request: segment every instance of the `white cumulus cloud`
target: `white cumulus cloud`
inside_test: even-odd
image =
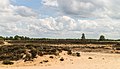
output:
[[[112,38],[116,38],[120,37],[120,28],[119,30],[120,22],[119,24],[120,20],[120,6],[119,8],[120,1],[118,0],[78,0],[42,0],[42,4],[47,7],[54,7],[54,11],[56,7],[57,11],[52,14],[56,14],[57,14],[56,18],[55,16],[46,15],[49,17],[43,18],[38,16],[39,14],[35,12],[34,11],[34,10],[25,6],[20,6],[12,5],[10,0],[2,0],[4,1],[0,1],[0,34],[3,35],[16,35],[16,34],[20,35],[24,35],[34,37],[52,37],[59,38],[57,37],[64,38],[80,38],[82,32],[83,34],[83,32],[90,38],[98,38],[100,34],[105,34],[107,37]],[[52,13],[52,10],[48,10],[51,12]],[[44,14],[40,14],[43,16],[44,16]],[[59,14],[56,13],[60,12],[59,13]]]

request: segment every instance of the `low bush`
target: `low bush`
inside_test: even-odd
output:
[[[64,61],[64,58],[60,58],[60,61]]]
[[[40,62],[41,65],[43,62]]]
[[[46,63],[50,61],[46,60],[43,60],[43,62],[45,62]]]
[[[120,47],[116,47],[116,50],[120,50]]]
[[[92,57],[87,58],[90,59],[92,59]]]
[[[80,52],[79,54],[77,51],[76,56],[80,57]]]
[[[32,58],[36,58],[37,53],[36,49],[31,49],[30,53],[32,54]]]
[[[15,63],[13,62],[12,62],[9,60],[5,60],[1,63],[5,65],[11,65]]]
[[[4,44],[4,42],[2,41],[0,41],[0,44]]]
[[[40,56],[42,56],[45,55],[41,52],[38,52],[39,57]]]
[[[68,56],[69,55],[73,54],[72,53],[71,50],[67,51]]]
[[[48,57],[53,59],[55,57],[52,56]]]

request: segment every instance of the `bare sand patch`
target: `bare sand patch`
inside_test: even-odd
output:
[[[60,54],[60,56],[54,56],[54,58],[49,58],[50,54],[48,57],[48,55],[41,57],[36,58],[32,63],[32,61],[30,62],[25,62],[25,64],[22,60],[15,62],[18,63],[11,66],[9,65],[10,66],[6,66],[0,65],[0,69],[27,69],[25,68],[30,69],[120,69],[120,55],[118,54],[111,54],[101,53],[85,52],[81,52],[81,57],[70,56],[65,54],[65,53]],[[44,63],[41,64],[40,62],[44,60],[48,60],[50,62]],[[62,57],[65,59],[63,62],[59,60],[61,56]],[[89,59],[90,56],[93,59]]]

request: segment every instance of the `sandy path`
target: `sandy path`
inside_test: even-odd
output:
[[[44,66],[39,65],[33,66],[27,66],[15,67],[17,66],[13,67],[15,66],[11,67],[12,66],[5,67],[7,66],[3,67],[0,67],[0,69],[120,69],[120,55],[118,54],[112,54],[98,53],[83,53],[82,51],[81,56],[82,57],[69,57],[71,58],[70,59],[74,60],[72,62],[68,60],[67,60],[63,62],[58,62],[56,63],[53,61],[47,64],[51,64],[51,66],[45,66],[43,65]],[[70,58],[68,57],[70,56],[63,56],[66,58]],[[92,57],[92,59],[87,59],[90,57]]]

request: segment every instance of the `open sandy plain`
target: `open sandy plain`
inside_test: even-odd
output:
[[[71,56],[67,55],[64,51],[64,53],[60,54],[60,56],[54,56],[54,58],[50,59],[52,58],[48,58],[50,57],[46,55],[46,56],[36,58],[32,63],[32,61],[26,62],[24,62],[21,60],[14,63],[16,64],[7,66],[1,64],[0,67],[0,69],[120,69],[120,55],[118,54],[113,54],[101,53],[85,52],[81,52],[80,51],[81,55],[80,57]],[[48,60],[48,62],[46,63],[39,63],[43,60]],[[64,58],[64,61],[62,61],[58,60],[62,57]]]

